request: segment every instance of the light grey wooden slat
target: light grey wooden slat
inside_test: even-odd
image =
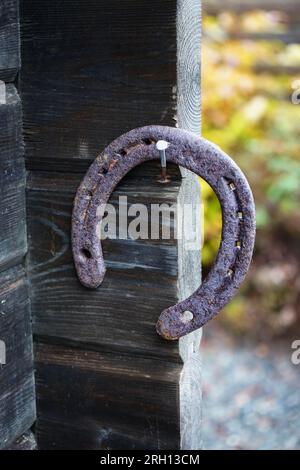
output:
[[[24,150],[22,134],[22,116],[21,101],[15,88],[11,82],[15,81],[20,67],[19,0],[1,0],[0,5],[0,348],[2,352],[0,371],[0,448],[28,448],[29,439],[19,437],[22,433],[26,433],[35,420],[35,394],[33,368],[32,338],[28,287],[25,272],[20,263],[24,257],[27,248],[26,235],[25,180]]]
[[[201,89],[200,85],[201,77],[201,0],[178,0],[177,3],[177,119],[179,127],[195,133],[201,135]]]
[[[201,6],[201,0],[177,0],[177,119],[179,127],[200,135],[201,131]],[[180,378],[180,423],[181,439],[180,448],[189,450],[202,449],[202,423],[201,416],[202,396],[201,381],[202,365],[200,348],[202,329],[179,339],[179,352],[184,364]],[[189,171],[181,169],[184,178],[178,196],[178,200],[181,205],[188,204],[195,204],[194,213],[199,212],[198,224],[195,224],[195,219],[185,219],[185,233],[194,232],[199,240],[199,246],[191,248],[185,235],[181,237],[178,244],[178,291],[180,300],[185,299],[194,292],[201,282],[201,256],[200,233],[201,226],[200,207],[201,196],[200,191],[199,179]]]
[[[22,112],[20,99],[14,86],[10,84],[6,86],[5,103],[0,104],[0,271],[19,262],[25,254],[27,246],[26,237],[25,185],[25,171],[23,154],[24,152],[22,136]]]
[[[19,436],[30,428],[35,420],[35,396],[33,368],[32,336],[29,307],[28,288],[23,267],[17,266],[0,274],[0,341],[5,345],[6,357],[2,360],[3,364],[0,365],[0,449],[7,447]]]
[[[177,245],[174,240],[161,242],[120,240],[103,242],[104,254],[108,270],[103,284],[97,290],[89,290],[80,285],[75,274],[70,247],[70,222],[72,203],[80,175],[47,174],[31,172],[28,179],[28,217],[29,245],[28,268],[31,286],[31,301],[36,349],[37,404],[40,416],[36,424],[39,448],[136,449],[175,449],[180,447],[179,390],[179,379],[182,366],[176,342],[164,342],[156,333],[155,323],[161,310],[177,301]],[[145,203],[176,202],[180,185],[179,172],[173,172],[173,182],[168,185],[160,185],[152,175],[143,178],[128,176],[113,194],[111,202],[116,205],[119,196],[128,196],[128,204]],[[80,387],[70,387],[70,383],[79,383]]]
[[[134,351],[128,354],[110,354],[82,349],[76,349],[55,345],[39,343],[36,348],[37,374],[37,403],[40,416],[37,423],[37,432],[40,449],[92,449],[96,450],[107,449],[179,449],[178,391],[181,365],[173,362],[169,363],[164,358],[156,359],[135,355]]]

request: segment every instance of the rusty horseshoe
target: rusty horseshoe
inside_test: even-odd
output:
[[[205,280],[191,296],[175,305],[163,310],[157,322],[157,332],[166,339],[172,340],[177,339],[201,327],[222,309],[233,296],[244,279],[251,261],[255,237],[255,211],[252,193],[245,176],[231,158],[215,145],[196,135],[180,129],[160,126],[147,126],[130,131],[114,140],[93,162],[81,183],[75,198],[72,219],[72,244],[74,261],[80,282],[86,287],[95,288],[102,283],[105,273],[105,269],[101,245],[96,228],[101,221],[102,216],[96,208],[101,204],[106,204],[114,188],[127,172],[143,162],[160,158],[156,145],[160,139],[169,143],[165,159],[185,168],[204,178],[214,190],[220,202],[222,210],[222,239],[215,263]],[[185,312],[190,312],[192,317],[188,323],[184,317]]]

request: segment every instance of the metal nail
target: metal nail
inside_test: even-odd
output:
[[[166,163],[166,149],[168,148],[169,144],[168,142],[163,140],[159,140],[158,142],[157,140],[156,146],[157,150],[159,150],[161,165],[161,172],[162,182],[167,182],[169,179],[167,174]]]

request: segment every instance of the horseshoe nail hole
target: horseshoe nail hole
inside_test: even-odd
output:
[[[154,143],[151,139],[145,138],[147,139],[143,139],[142,142],[146,145],[152,145],[150,144]]]
[[[92,258],[91,252],[87,249],[85,248],[84,247],[81,251],[82,254],[85,258],[90,259]]]
[[[93,192],[89,190],[86,189],[85,194],[88,199],[91,199],[93,195]]]
[[[236,242],[236,247],[239,249],[241,249],[242,244],[240,240],[239,240],[237,241]]]
[[[124,149],[121,149],[119,153],[121,156],[125,156],[127,153],[128,152]]]
[[[186,324],[192,321],[194,317],[193,313],[190,311],[186,311],[182,313],[181,317],[181,321]]]
[[[102,174],[104,174],[104,175],[108,173],[108,169],[107,168],[103,168],[102,170]]]
[[[233,269],[229,269],[227,272],[226,277],[232,278],[232,277],[234,273]]]
[[[239,211],[237,212],[237,216],[241,221],[243,218],[243,212]]]
[[[234,183],[232,182],[229,183],[229,188],[233,191],[237,190],[236,189],[236,187]]]

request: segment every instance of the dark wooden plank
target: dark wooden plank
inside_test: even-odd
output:
[[[0,80],[8,82],[14,81],[20,67],[20,51],[19,28],[19,17],[18,0],[1,0],[0,5]]]
[[[202,334],[202,328],[179,339],[179,348],[180,356],[183,362],[183,366],[180,379],[180,421],[181,441],[180,448],[187,450],[196,450],[202,448],[202,382],[201,378],[202,374],[202,355],[200,350],[200,346]],[[178,292],[180,300],[185,299],[193,293],[201,283],[201,242],[198,246],[191,247],[185,236],[181,236],[178,242]],[[194,204],[198,199],[199,205],[193,208],[199,214],[199,223],[195,223],[195,216],[192,218],[185,219],[184,224],[185,233],[197,233],[197,238],[200,242],[201,236],[201,211],[200,202],[201,204],[199,179],[189,172],[183,180],[178,197],[179,204]]]
[[[22,112],[20,99],[14,86],[4,82],[11,82],[15,80],[20,67],[19,10],[18,0],[1,0],[0,7],[0,167],[0,350],[0,448],[28,448],[28,439],[18,437],[25,433],[35,420],[35,391],[34,386],[32,340],[28,287],[24,270],[19,264],[26,252],[25,172],[22,130]]]
[[[36,344],[38,410],[41,416],[38,422],[39,449],[174,449],[179,448],[179,419],[175,411],[178,407],[179,376],[181,368],[179,364],[167,363],[163,357],[155,360],[151,358],[139,357],[133,354],[126,355],[108,354],[42,344]]]
[[[37,350],[43,353],[36,366],[38,381],[37,391],[39,415],[37,430],[39,445],[43,448],[171,448],[178,448],[179,432],[179,374],[182,368],[177,343],[166,343],[156,335],[154,327],[159,311],[176,301],[178,288],[182,298],[189,295],[200,282],[200,252],[187,250],[183,240],[176,245],[174,241],[131,241],[117,240],[104,242],[104,253],[108,268],[105,282],[97,291],[89,291],[78,284],[72,263],[69,241],[71,204],[80,176],[32,172],[28,179],[29,272],[31,283],[31,301]],[[185,363],[181,378],[180,396],[181,400],[182,445],[186,448],[199,448],[200,437],[201,395],[200,383],[201,365],[199,347],[201,331],[180,341],[181,355]],[[159,408],[164,395],[168,398],[177,427],[170,423],[160,408],[158,412],[161,417],[154,426],[150,411],[143,408],[144,420],[133,412],[133,406],[140,410],[145,401],[134,395],[127,405],[130,378],[121,378],[118,362],[122,360],[145,365],[145,370],[156,370],[162,381],[175,366],[174,383],[157,389],[152,376],[153,388],[148,392]],[[170,169],[174,176],[171,185],[160,186],[152,176],[144,177],[139,189],[136,177],[129,174],[112,196],[111,202],[116,204],[118,196],[127,195],[129,203],[175,202],[179,196],[188,203],[187,195],[193,200],[197,191],[195,181],[185,177],[183,186],[174,170]],[[88,386],[90,380],[95,381],[95,396],[74,389],[74,396],[81,405],[75,417],[73,401],[64,402],[67,390],[74,381]],[[85,372],[79,372],[72,361],[77,357],[93,360],[94,355],[101,358],[95,367],[96,375],[93,379],[88,364]],[[96,398],[101,388],[110,396],[113,403],[105,413]],[[135,388],[144,393],[144,374],[140,369],[135,376]],[[69,350],[67,367],[57,368],[57,357],[61,357]],[[121,395],[127,415],[114,402],[113,389],[117,389],[117,398]],[[104,358],[108,358],[110,373],[115,376],[114,382],[101,367]],[[57,386],[62,376],[69,377],[63,388]],[[51,390],[52,401],[50,405],[47,390]],[[161,437],[159,442],[153,440],[156,433]],[[153,433],[148,434],[149,419]],[[54,411],[64,409],[64,414]]]
[[[21,92],[23,100],[27,163],[29,169],[69,171],[69,163],[72,159],[72,171],[82,170],[82,161],[91,161],[112,140],[130,129],[149,124],[174,124],[176,97],[175,88],[176,81],[176,0],[165,0],[163,9],[160,1],[134,0],[98,0],[54,0],[42,2],[38,0],[21,0],[22,54]]]
[[[77,342],[82,347],[115,350],[133,350],[137,353],[169,356],[179,361],[176,343],[165,343],[155,333],[155,324],[159,314],[162,310],[176,301],[177,295],[177,248],[175,240],[154,241],[144,240],[107,240],[103,242],[104,255],[108,269],[103,285],[98,290],[89,290],[80,285],[74,270],[70,244],[70,220],[73,199],[80,177],[75,175],[53,175],[52,179],[47,175],[32,173],[28,180],[28,222],[29,244],[28,267],[31,283],[31,302],[35,335],[40,338],[67,343]],[[143,203],[149,207],[151,203],[176,203],[180,180],[178,176],[168,185],[162,185],[150,177],[143,180],[130,178],[125,179],[112,196],[111,201],[116,206],[119,196],[128,196],[128,204]]]
[[[20,99],[13,85],[6,85],[6,103],[0,104],[0,271],[19,262],[26,252],[25,189],[25,172],[23,154],[22,125],[22,115]]]
[[[35,420],[35,396],[33,370],[32,340],[27,283],[22,267],[14,267],[0,275],[0,338],[6,348],[6,363],[0,366],[0,449],[9,446],[19,435],[28,430]]]
[[[31,303],[37,352],[36,361],[38,411],[37,435],[40,448],[144,448],[179,448],[179,375],[182,367],[177,343],[164,341],[155,333],[155,323],[161,310],[177,301],[177,244],[175,240],[155,241],[109,240],[103,243],[108,270],[103,284],[99,289],[91,291],[81,286],[76,278],[70,248],[70,220],[73,197],[81,176],[32,172],[28,179],[28,221],[29,243],[28,269],[31,285]],[[137,203],[147,204],[177,201],[180,179],[178,170],[169,168],[174,180],[168,185],[162,185],[156,181],[157,169],[149,167],[139,173],[149,176],[140,177],[129,174],[113,194],[110,202],[116,205],[119,196],[128,196],[128,204]],[[70,383],[81,384],[79,388],[70,387]]]

